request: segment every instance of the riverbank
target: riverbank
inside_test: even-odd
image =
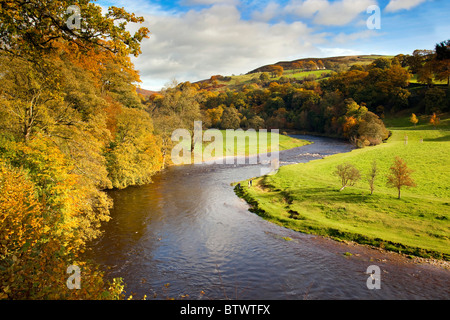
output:
[[[450,260],[450,241],[449,237],[450,223],[450,184],[446,175],[450,170],[448,159],[450,155],[449,119],[441,120],[441,125],[437,129],[426,125],[411,127],[390,127],[393,135],[387,143],[374,147],[355,150],[349,153],[335,155],[303,164],[283,166],[276,175],[260,177],[253,180],[253,187],[247,187],[246,181],[241,181],[242,189],[235,192],[251,205],[251,211],[272,222],[296,231],[324,236],[341,241],[349,241],[417,257]],[[401,156],[414,171],[413,177],[418,187],[402,190],[402,199],[396,199],[396,190],[386,187],[386,178],[395,156]],[[334,174],[336,166],[343,163],[352,163],[361,171],[362,179],[355,185],[340,192],[339,180]],[[366,177],[374,160],[376,159],[379,171],[375,184],[375,192],[371,196]]]
[[[259,131],[255,132],[254,138],[250,139],[250,135],[248,131],[240,130],[233,131],[234,138],[233,142],[232,149],[227,144],[227,134],[226,130],[210,129],[209,133],[215,133],[222,137],[222,141],[216,144],[216,141],[210,142],[206,142],[202,140],[202,163],[221,160],[225,161],[230,158],[249,158],[257,156],[261,154],[270,153],[272,149],[272,141],[278,141],[278,147],[273,151],[282,151],[300,147],[310,144],[312,143],[308,141],[299,139],[283,134],[267,132],[267,136],[262,136],[267,140],[262,144],[260,140],[261,136]],[[183,141],[180,143],[185,149],[190,150],[189,145],[190,141]],[[194,152],[191,153],[191,163],[196,162]],[[273,135],[278,135],[278,137],[271,136]]]

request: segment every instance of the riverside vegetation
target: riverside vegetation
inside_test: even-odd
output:
[[[232,87],[216,85],[213,79],[205,83],[175,83],[147,96],[137,92],[140,77],[129,57],[141,54],[140,44],[150,33],[145,27],[137,28],[133,34],[128,31],[128,24],[141,24],[144,19],[115,6],[106,11],[92,1],[87,0],[76,3],[83,15],[79,29],[68,28],[67,22],[71,15],[65,10],[74,3],[67,1],[50,2],[41,0],[21,2],[4,0],[0,6],[0,166],[0,299],[124,299],[122,279],[106,280],[103,273],[92,261],[83,261],[82,254],[89,242],[99,237],[101,224],[108,222],[113,204],[105,190],[151,183],[153,175],[171,164],[170,152],[174,145],[170,135],[177,128],[192,130],[193,121],[203,121],[204,129],[288,129],[312,132],[348,139],[358,146],[378,145],[380,171],[392,161],[389,146],[401,144],[403,131],[396,129],[388,144],[380,144],[390,136],[382,121],[387,113],[413,108],[419,119],[436,113],[435,130],[418,131],[424,126],[420,121],[409,133],[408,153],[398,152],[415,171],[417,187],[407,192],[396,202],[387,196],[391,192],[378,179],[373,197],[366,197],[353,187],[337,194],[332,192],[334,181],[330,176],[336,163],[314,164],[321,173],[313,178],[310,171],[301,174],[306,180],[309,176],[311,188],[298,193],[288,189],[285,197],[300,218],[304,214],[294,198],[301,194],[317,212],[331,199],[350,195],[339,207],[331,207],[329,214],[341,215],[352,208],[351,199],[361,199],[361,211],[371,212],[367,218],[363,215],[354,215],[354,219],[378,220],[371,216],[374,207],[381,204],[375,197],[386,197],[392,221],[404,222],[396,213],[411,216],[419,231],[408,233],[408,246],[419,247],[428,239],[430,244],[422,250],[448,254],[444,247],[447,243],[448,203],[444,172],[449,172],[443,159],[448,159],[447,136],[441,132],[446,125],[441,114],[449,111],[448,70],[448,42],[439,43],[434,51],[418,51],[409,56],[375,57],[367,63],[330,64],[324,58],[323,67],[317,59],[304,65],[291,63],[269,68],[273,79],[264,70],[255,81]],[[82,290],[70,290],[66,284],[70,264],[80,266],[82,276]],[[301,145],[305,143],[280,136],[282,149]],[[361,171],[373,149],[361,149],[351,154],[361,153]],[[267,177],[261,187],[276,182],[288,169],[283,168],[279,176]],[[327,220],[323,218],[311,224],[313,230],[325,229]],[[320,82],[304,73],[317,73],[315,65],[321,67]],[[427,152],[429,163],[414,154],[414,150]],[[329,192],[330,198],[318,197],[317,190]],[[423,134],[424,143],[416,147],[418,136]],[[409,80],[413,74],[417,83],[409,88]],[[290,188],[297,188],[293,174]],[[331,184],[324,190],[320,181]],[[302,219],[290,219],[296,223]]]

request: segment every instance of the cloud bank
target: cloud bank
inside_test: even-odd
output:
[[[288,0],[284,1],[226,0],[180,0],[171,5],[158,1],[148,0],[144,2],[136,0],[103,0],[104,4],[122,6],[128,10],[145,17],[145,25],[151,32],[150,39],[145,39],[142,43],[142,55],[132,61],[140,72],[143,89],[159,90],[173,79],[180,81],[196,81],[205,79],[217,74],[228,75],[245,73],[258,67],[280,61],[312,57],[325,57],[351,54],[376,53],[363,50],[361,45],[380,40],[380,34],[386,35],[386,30],[376,31],[367,29],[366,22],[368,17],[367,8],[374,4],[378,4],[378,0]],[[394,12],[413,8],[428,0],[390,0],[384,10],[386,16]]]

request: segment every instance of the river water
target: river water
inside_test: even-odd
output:
[[[320,299],[450,299],[450,271],[427,264],[417,264],[399,255],[359,246],[353,246],[319,237],[295,232],[273,224],[248,211],[249,206],[235,194],[231,183],[260,175],[261,165],[187,165],[170,168],[156,175],[153,184],[109,192],[115,205],[111,213],[112,220],[103,227],[104,235],[90,246],[87,256],[100,264],[110,278],[122,277],[126,285],[126,292],[138,298],[145,295],[158,299],[187,297],[191,299],[253,299],[257,300]],[[349,152],[352,148],[349,144],[332,139],[309,136],[294,136],[314,142],[310,145],[281,152],[280,157],[281,165],[310,161],[331,154]],[[372,265],[380,267],[380,289],[369,290],[367,268]],[[288,236],[293,241],[285,241]]]

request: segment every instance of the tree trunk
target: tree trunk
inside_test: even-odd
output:
[[[398,199],[401,199],[401,190],[402,189],[398,188]]]
[[[24,127],[23,133],[24,137],[24,141],[26,144],[29,140],[31,135],[31,131],[32,127],[29,125],[25,124]]]

